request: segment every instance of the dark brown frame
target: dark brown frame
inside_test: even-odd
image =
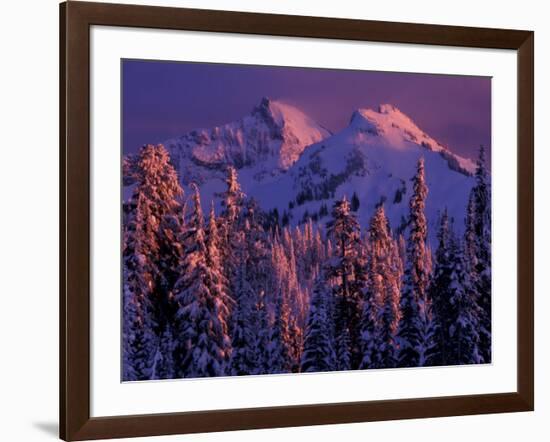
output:
[[[526,31],[322,18],[111,4],[70,1],[60,5],[60,435],[63,440],[78,440],[312,425],[534,410],[534,280],[533,273],[534,245],[534,180],[533,176],[534,116],[534,33]],[[506,49],[516,50],[518,55],[518,233],[518,343],[517,392],[461,396],[311,405],[130,416],[90,418],[90,321],[89,288],[90,244],[89,95],[89,30],[91,25],[99,25],[255,34],[283,36]]]

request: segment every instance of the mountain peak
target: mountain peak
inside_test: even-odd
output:
[[[187,158],[195,164],[211,169],[224,169],[228,164],[238,168],[254,168],[258,177],[266,174],[274,175],[279,171],[285,171],[298,159],[306,147],[322,140],[332,134],[301,111],[292,105],[267,97],[262,98],[249,114],[236,121],[208,129],[196,129],[174,140],[170,140],[165,143],[182,166],[187,162],[179,160]],[[189,176],[189,167],[184,173]]]
[[[358,131],[366,133],[373,135],[379,135],[383,132],[381,127],[375,119],[369,117],[369,113],[372,110],[366,109],[356,109],[352,114],[349,125],[352,128]]]
[[[392,104],[380,104],[377,110],[366,108],[361,108],[354,111],[350,120],[350,125],[356,128],[374,135],[380,135],[386,133],[398,131],[410,135],[405,138],[409,141],[416,141],[415,138],[421,138],[427,136],[409,117]]]
[[[252,116],[258,116],[276,125],[282,129],[286,125],[291,125],[294,123],[306,124],[308,126],[317,126],[319,125],[315,122],[301,110],[292,105],[280,100],[275,100],[269,97],[264,96],[256,107],[255,106],[252,112]]]
[[[378,113],[383,114],[391,114],[393,113],[405,115],[394,105],[390,104],[380,104],[378,108]]]
[[[287,105],[279,101],[271,99],[270,97],[264,96],[260,101],[253,109],[251,115],[256,116],[268,123],[276,126],[281,130],[285,124],[285,121],[291,118],[291,114],[302,113],[301,111],[289,105]]]
[[[271,115],[271,111],[272,101],[269,97],[265,96],[264,96],[257,105],[253,108],[252,113],[253,115],[256,114],[268,117]]]
[[[413,120],[394,105],[390,104],[380,104],[377,110],[361,108],[354,111],[350,120],[349,128],[360,138],[367,143],[371,142],[383,146],[395,149],[408,149],[415,145],[439,153],[447,159],[450,167],[467,174],[472,174],[476,167],[471,160],[461,157],[453,153],[445,146],[421,130]]]

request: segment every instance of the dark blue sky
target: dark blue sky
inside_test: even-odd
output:
[[[365,107],[376,107],[381,103],[394,104],[413,119],[425,132],[463,156],[474,157],[480,144],[490,147],[491,137],[491,80],[487,77],[477,77],[318,69],[151,61],[124,60],[122,65],[123,109],[123,148],[125,153],[136,151],[142,144],[162,142],[169,138],[181,135],[194,128],[211,127],[236,120],[250,112],[263,96],[281,100],[299,107],[322,125],[335,132],[345,127],[354,109]]]

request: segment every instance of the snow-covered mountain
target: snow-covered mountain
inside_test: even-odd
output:
[[[266,176],[274,176],[289,169],[299,158],[306,147],[328,137],[330,133],[298,109],[285,103],[263,98],[250,114],[237,121],[209,129],[197,129],[178,138],[166,141],[164,145],[168,149],[182,179],[186,182],[208,180],[213,175],[219,175],[211,171],[223,171],[229,164],[239,169],[244,168],[254,170],[254,179],[261,180]],[[211,172],[205,174],[203,168]]]
[[[459,231],[463,230],[463,222],[469,194],[474,181],[472,174],[476,167],[472,161],[456,155],[418,128],[412,120],[392,105],[381,105],[377,111],[361,109],[353,112],[349,125],[340,132],[307,148],[299,159],[286,173],[272,182],[265,182],[247,191],[267,208],[271,205],[276,206],[281,215],[286,211],[291,218],[291,223],[296,224],[311,216],[323,222],[329,218],[323,218],[323,206],[327,206],[329,213],[333,201],[345,195],[349,198],[356,192],[360,203],[357,213],[361,226],[367,226],[377,204],[383,203],[393,229],[403,228],[409,211],[408,204],[412,191],[411,179],[415,174],[418,158],[424,156],[426,179],[429,189],[426,208],[432,243],[435,239],[439,212],[447,207]]]
[[[393,230],[403,228],[408,212],[408,202],[412,192],[411,179],[415,173],[417,160],[423,155],[425,162],[426,180],[429,188],[427,211],[431,241],[434,242],[439,212],[446,206],[459,231],[463,230],[463,221],[469,193],[474,181],[472,175],[476,166],[471,160],[460,157],[425,133],[407,116],[393,105],[381,105],[378,110],[360,109],[353,112],[348,127],[333,135],[295,107],[264,98],[251,114],[236,122],[211,129],[196,130],[179,138],[165,142],[184,186],[193,181],[200,183],[202,202],[207,204],[224,190],[225,169],[229,164],[237,167],[241,186],[246,194],[255,198],[266,211],[277,210],[281,218],[286,215],[291,225],[297,225],[310,216],[323,223],[328,220],[325,208],[330,212],[333,201],[345,195],[350,199],[355,191],[359,199],[358,218],[362,226],[367,226],[376,206],[383,202]]]

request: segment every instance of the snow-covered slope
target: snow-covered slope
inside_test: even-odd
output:
[[[353,112],[348,127],[333,135],[298,109],[283,103],[264,98],[251,114],[235,122],[211,129],[195,130],[179,138],[165,142],[184,187],[194,181],[200,185],[201,197],[206,208],[213,199],[219,204],[218,194],[223,191],[227,165],[233,165],[238,169],[239,181],[245,193],[255,198],[266,211],[277,209],[281,218],[286,214],[291,225],[297,225],[309,216],[324,224],[328,219],[325,208],[330,212],[333,201],[345,195],[349,198],[356,192],[360,203],[357,215],[362,226],[367,226],[377,204],[384,203],[393,230],[399,230],[404,226],[411,194],[411,179],[415,173],[416,163],[422,155],[425,159],[426,180],[429,187],[427,211],[431,242],[434,247],[439,211],[447,207],[459,231],[463,229],[463,221],[469,193],[474,181],[472,174],[476,166],[471,160],[460,157],[422,131],[411,119],[392,105],[381,105],[378,110],[360,109]]]
[[[331,134],[302,112],[294,107],[281,102],[263,98],[250,114],[237,121],[210,129],[197,129],[176,139],[168,140],[164,144],[168,149],[181,177],[185,182],[196,181],[201,183],[210,178],[213,171],[226,169],[227,165],[232,165],[238,169],[246,168],[254,171],[254,179],[261,180],[266,176],[273,176],[285,171],[296,162],[306,147],[327,137]]]

